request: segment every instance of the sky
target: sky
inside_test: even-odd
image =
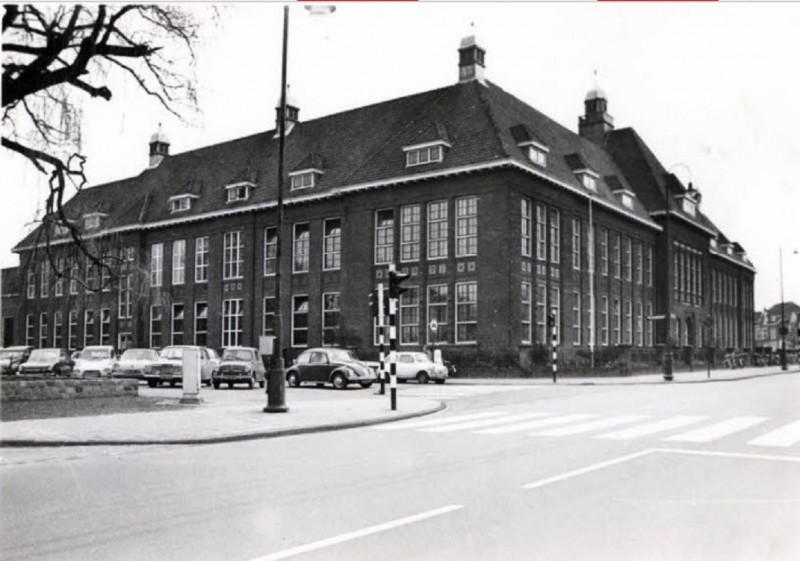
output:
[[[456,83],[459,40],[475,32],[486,51],[486,78],[575,132],[585,93],[597,83],[607,93],[609,110],[617,127],[634,127],[663,163],[685,183],[691,180],[703,195],[702,208],[728,237],[741,243],[756,268],[755,301],[757,310],[781,302],[780,257],[782,251],[784,299],[800,303],[800,52],[800,3],[714,3],[454,2],[398,3],[346,2],[329,16],[312,16],[296,2],[290,8],[288,80],[304,120]],[[173,117],[129,82],[115,83],[113,101],[85,100],[82,151],[89,159],[86,167],[90,186],[139,174],[147,166],[149,137],[161,126],[171,141],[173,154],[274,128],[275,108],[280,88],[282,3],[221,4],[213,22],[208,4],[188,4],[205,22],[197,55],[196,75],[200,111],[183,122]],[[18,265],[11,248],[24,237],[44,199],[46,182],[25,160],[2,149],[2,203],[0,207],[0,266]]]

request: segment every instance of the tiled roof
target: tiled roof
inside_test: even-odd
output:
[[[564,157],[575,154],[603,179],[598,180],[598,192],[591,196],[619,212],[657,228],[640,201],[635,201],[633,210],[625,209],[611,189],[631,189],[625,176],[607,151],[564,127],[490,82],[485,86],[475,81],[399,98],[296,124],[286,138],[286,170],[291,171],[324,164],[324,173],[311,193],[318,194],[344,187],[412,177],[417,174],[512,161],[527,169],[535,169],[512,131],[523,132],[550,149],[546,168],[536,172],[560,185],[589,196]],[[278,143],[273,130],[165,157],[157,167],[143,171],[137,176],[82,190],[64,206],[71,219],[103,207],[111,213],[102,227],[133,228],[152,226],[175,218],[166,202],[175,195],[193,194],[198,196],[189,210],[180,213],[180,219],[200,218],[209,213],[244,211],[273,202],[276,198]],[[407,168],[403,147],[439,140],[449,142],[444,161]],[[228,203],[224,186],[244,181],[254,183],[249,200]],[[284,200],[290,204],[295,197],[308,197],[308,191],[292,192],[287,189]],[[34,231],[17,246],[18,250],[36,240]]]

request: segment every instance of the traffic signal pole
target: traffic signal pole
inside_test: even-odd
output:
[[[385,395],[385,375],[386,371],[385,362],[385,349],[384,345],[385,341],[385,321],[384,298],[384,287],[382,282],[378,286],[378,296],[377,309],[378,325],[379,347],[379,369],[380,395]]]
[[[557,372],[558,368],[557,357],[557,344],[558,338],[556,320],[556,315],[553,313],[548,316],[548,323],[551,328],[552,354],[552,373],[553,383],[557,383]]]
[[[409,289],[401,288],[401,283],[410,276],[408,273],[400,273],[396,271],[394,264],[390,264],[388,272],[389,276],[389,326],[390,348],[390,379],[391,409],[396,411],[396,388],[397,384],[396,373],[396,363],[397,359],[396,346],[397,335],[396,324],[397,326],[396,317],[398,305],[398,300],[402,293]]]

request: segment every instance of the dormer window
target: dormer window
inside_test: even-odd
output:
[[[696,215],[696,209],[697,205],[695,201],[694,201],[688,197],[684,197],[682,200],[682,210],[687,214],[693,217],[697,216]]]
[[[84,227],[87,230],[100,228],[101,218],[106,215],[102,213],[91,213],[84,215]]]
[[[179,195],[169,198],[169,204],[170,212],[174,213],[186,211],[190,209],[192,205],[192,199],[197,198],[196,196],[190,195]]]
[[[718,248],[718,243],[716,239],[714,238],[713,237],[710,241],[710,247],[715,250],[719,249]]]
[[[250,182],[241,182],[226,186],[227,194],[227,203],[247,200],[249,199],[250,191],[254,184]]]
[[[291,178],[291,191],[297,190],[313,188],[317,185],[318,178],[323,172],[317,169],[308,169],[289,173],[289,177]]]
[[[623,206],[628,209],[633,209],[634,207],[633,200],[634,202],[634,193],[627,189],[618,189],[613,191],[615,195],[618,195]]]
[[[442,162],[444,157],[444,147],[450,147],[449,143],[442,141],[435,142],[405,147],[403,149],[406,154],[406,167],[410,167],[432,163]]]
[[[597,192],[597,179],[599,176],[593,171],[587,168],[583,169],[575,170],[574,173],[581,183],[585,188],[594,192]]]
[[[546,148],[532,144],[528,146],[528,157],[532,163],[544,168],[547,164],[547,152],[548,152]]]

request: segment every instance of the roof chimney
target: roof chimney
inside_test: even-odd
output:
[[[486,51],[480,46],[477,36],[473,34],[462,39],[458,50],[459,54],[459,84],[476,80],[486,86],[486,82],[484,74],[485,70],[485,55]]]
[[[613,117],[607,111],[607,98],[605,93],[596,83],[597,74],[595,70],[595,85],[593,89],[588,92],[585,98],[585,115],[579,118],[579,135],[597,144],[601,145],[604,143],[606,134],[610,132],[614,129]]]
[[[169,155],[169,149],[170,143],[168,137],[161,131],[161,124],[159,124],[159,128],[157,132],[152,135],[149,144],[149,162],[148,169],[152,169],[157,167],[165,157]]]

